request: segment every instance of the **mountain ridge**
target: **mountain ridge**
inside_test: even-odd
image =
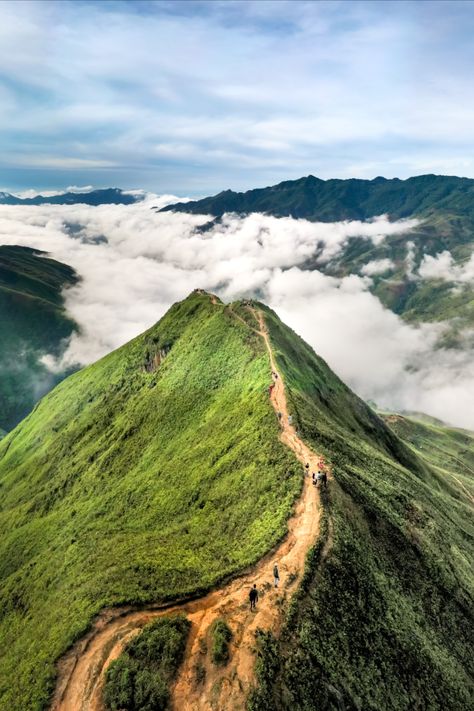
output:
[[[245,214],[252,212],[262,212],[278,217],[288,216],[330,222],[344,220],[368,219],[383,214],[388,214],[392,220],[409,216],[427,214],[431,209],[450,208],[454,210],[459,207],[459,201],[467,192],[474,198],[474,179],[430,174],[426,174],[405,179],[377,177],[371,180],[357,178],[324,180],[311,175],[294,180],[285,180],[275,185],[239,192],[225,190],[213,196],[185,203],[177,203],[163,207],[160,211],[177,211],[212,215],[219,218],[226,212]],[[474,212],[472,207],[471,219]]]
[[[211,589],[222,579],[263,556],[284,534],[291,509],[305,481],[300,465],[280,444],[278,422],[269,398],[270,362],[245,302],[225,305],[202,292],[195,292],[173,307],[157,325],[108,356],[61,382],[0,444],[0,628],[5,644],[0,657],[2,703],[12,711],[48,705],[54,684],[54,662],[87,630],[95,614],[108,605],[156,603]],[[324,362],[265,305],[251,302],[264,316],[277,368],[285,384],[289,413],[302,441],[314,451],[321,452],[334,471],[324,508],[332,523],[333,548],[325,560],[321,558],[329,528],[317,541],[291,613],[293,639],[298,649],[287,649],[281,657],[292,677],[282,695],[266,656],[280,642],[260,639],[259,686],[251,702],[254,708],[307,708],[308,697],[329,711],[328,689],[334,688],[348,708],[381,709],[380,700],[388,697],[394,710],[408,709],[429,697],[432,709],[459,710],[468,698],[471,660],[467,652],[473,593],[472,574],[466,562],[473,533],[464,491],[398,437],[382,420],[333,374]],[[385,669],[374,690],[374,668]]]

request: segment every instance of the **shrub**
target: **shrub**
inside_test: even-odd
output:
[[[182,661],[190,624],[184,616],[159,619],[146,626],[140,634],[128,644],[119,659],[111,663],[107,671],[104,692],[104,703],[108,711],[164,711],[168,708],[169,696],[168,685],[175,675]]]
[[[212,624],[211,631],[212,643],[211,654],[213,663],[217,665],[225,665],[229,660],[230,653],[229,650],[229,644],[233,635],[227,623],[222,619],[218,619]]]

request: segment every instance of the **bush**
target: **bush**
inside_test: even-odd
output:
[[[225,665],[229,660],[230,655],[229,648],[229,644],[232,639],[232,633],[229,627],[225,621],[221,619],[218,619],[212,624],[211,631],[212,642],[211,655],[213,663],[217,665]]]
[[[119,659],[111,663],[106,673],[106,681],[104,691],[104,703],[108,711],[164,711],[168,708],[169,696],[168,685],[175,675],[182,661],[190,624],[184,616],[159,619],[144,628],[142,632],[127,645]]]
[[[145,669],[138,672],[135,681],[135,709],[142,711],[166,711],[169,699],[169,693],[166,681],[160,674],[154,674]]]
[[[135,708],[134,703],[134,691],[136,671],[136,665],[127,655],[123,654],[120,658],[111,663],[106,673],[106,682],[104,692],[104,702],[107,708],[111,711],[120,711],[123,709],[127,710]]]

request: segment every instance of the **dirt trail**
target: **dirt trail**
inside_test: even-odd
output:
[[[126,644],[144,625],[158,617],[178,612],[184,612],[192,624],[184,661],[172,692],[172,708],[176,711],[237,711],[245,709],[245,700],[254,680],[255,655],[253,651],[256,628],[262,628],[277,633],[281,625],[283,608],[296,587],[303,573],[306,555],[319,533],[320,509],[319,492],[312,484],[310,476],[305,476],[301,497],[288,524],[288,533],[280,544],[250,569],[218,590],[213,591],[201,598],[181,604],[138,610],[131,608],[117,608],[104,611],[89,634],[64,656],[58,666],[58,682],[50,711],[103,711],[102,694],[105,671],[112,660],[118,657]],[[255,329],[265,341],[269,354],[272,369],[277,375],[271,395],[271,400],[276,412],[282,412],[280,440],[292,449],[301,462],[310,464],[310,472],[316,470],[321,459],[300,440],[293,426],[289,424],[284,386],[276,366],[262,314],[251,309],[259,325]],[[221,669],[211,663],[208,639],[209,626],[218,617],[224,618],[233,632],[230,663]],[[259,600],[256,611],[249,611],[248,591],[255,582],[259,588]],[[273,564],[278,562],[281,583],[278,589],[273,588]],[[197,667],[206,673],[203,680],[198,681],[196,674]]]

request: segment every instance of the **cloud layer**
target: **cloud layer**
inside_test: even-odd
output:
[[[424,279],[438,279],[458,284],[474,284],[474,254],[460,263],[455,263],[450,252],[446,250],[439,253],[435,256],[425,255],[420,265],[418,272],[419,276]]]
[[[67,363],[90,363],[154,324],[172,303],[183,298],[195,287],[213,291],[226,301],[253,295],[271,305],[290,326],[300,333],[344,380],[366,399],[374,399],[380,406],[423,411],[459,425],[474,428],[474,363],[473,352],[436,349],[435,344],[444,327],[439,324],[427,324],[417,329],[401,321],[370,293],[371,277],[353,275],[338,279],[304,268],[308,258],[321,262],[335,257],[353,235],[380,243],[388,233],[408,232],[413,222],[390,223],[383,217],[368,223],[353,222],[326,224],[252,214],[244,219],[229,215],[211,229],[198,230],[209,218],[205,216],[154,212],[150,206],[174,201],[172,195],[129,206],[1,206],[0,211],[0,243],[30,246],[46,250],[54,257],[74,267],[82,277],[81,283],[66,293],[66,306],[83,331],[72,339],[61,365],[45,358],[50,369]]]

